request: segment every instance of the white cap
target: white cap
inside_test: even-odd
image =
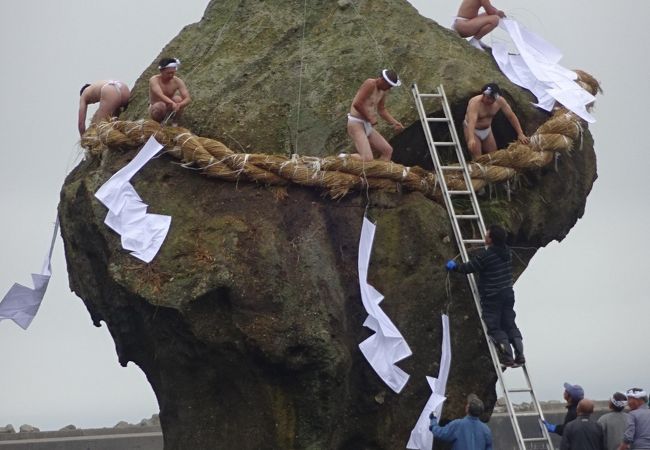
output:
[[[389,70],[385,69],[382,71],[382,75],[383,79],[393,87],[397,87],[401,86],[401,80],[398,78],[396,82],[392,81],[388,76],[388,71]]]

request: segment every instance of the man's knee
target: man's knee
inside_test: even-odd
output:
[[[167,110],[166,105],[162,102],[158,102],[150,106],[150,115],[152,119],[158,122],[161,122],[165,117]]]

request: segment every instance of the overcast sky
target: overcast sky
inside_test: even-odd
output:
[[[604,400],[612,391],[636,385],[650,389],[650,360],[647,356],[650,310],[645,279],[647,269],[648,175],[650,148],[643,118],[647,118],[649,68],[645,19],[650,15],[649,0],[627,0],[625,10],[603,0],[546,0],[542,2],[494,0],[498,7],[563,50],[565,67],[585,69],[601,80],[606,94],[598,98],[594,133],[599,177],[588,200],[586,214],[561,244],[554,243],[539,252],[516,285],[518,321],[525,339],[529,369],[541,400],[561,399],[563,381],[583,384],[588,396]],[[111,78],[123,80],[130,85],[184,25],[200,20],[208,0],[149,0],[100,2],[92,0],[0,0],[0,56],[2,60],[3,106],[0,111],[0,129],[4,147],[0,178],[0,196],[5,212],[0,225],[0,245],[3,257],[0,278],[0,298],[14,282],[31,284],[30,273],[37,272],[48,247],[62,183],[80,152],[76,127],[79,87],[87,81]],[[42,307],[27,332],[8,321],[0,322],[1,384],[0,425],[28,423],[46,429],[57,429],[71,423],[83,427],[111,426],[123,419],[134,423],[158,411],[156,400],[141,370],[132,364],[123,369],[118,363],[112,339],[105,326],[95,329],[82,302],[69,291],[63,248],[59,238],[55,248],[52,279]],[[457,8],[457,0],[411,0],[421,13],[447,27]]]

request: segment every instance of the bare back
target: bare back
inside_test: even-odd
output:
[[[470,19],[474,18],[478,16],[478,12],[481,6],[481,0],[462,0],[461,4],[458,11],[457,16],[463,18]]]
[[[376,79],[367,79],[362,85],[353,100],[350,110],[351,115],[373,122],[374,117],[369,117],[368,111],[375,115],[380,102],[384,99],[387,92],[382,90],[377,87]]]
[[[482,6],[487,14],[496,14],[498,11],[490,2],[489,0],[462,0],[461,4],[459,8],[457,16],[463,18],[467,19],[471,19],[475,18],[479,15],[479,11]]]

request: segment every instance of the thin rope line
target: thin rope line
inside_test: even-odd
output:
[[[307,4],[307,0],[304,0],[303,17],[303,25],[301,43],[301,57],[300,62],[299,85],[298,97],[297,114],[296,124],[295,149],[295,153],[299,152],[298,144],[299,132],[300,121],[301,103],[301,99],[302,81],[303,75],[304,53],[304,45],[306,24]]]
[[[353,7],[356,13],[367,32],[370,36],[374,42],[376,49],[380,56],[382,65],[385,61],[386,59],[384,54],[380,47],[378,42],[366,24],[365,20],[363,20],[363,18],[360,13],[354,1],[350,1],[350,3]]]

